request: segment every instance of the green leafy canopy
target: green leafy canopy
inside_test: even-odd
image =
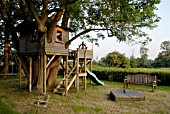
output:
[[[9,0],[3,0],[0,2],[1,16],[5,13],[3,12],[7,11],[8,16],[12,21],[15,24],[24,20],[35,20],[36,17],[42,20],[43,23],[45,19],[45,26],[51,23],[51,19],[55,18],[55,11],[59,8],[64,11],[63,16],[60,20],[61,26],[68,27],[72,29],[76,30],[76,33],[90,29],[94,30],[95,29],[110,29],[113,36],[117,37],[118,41],[131,42],[138,42],[142,41],[141,38],[146,38],[146,41],[143,42],[146,43],[151,40],[146,33],[142,31],[142,28],[147,28],[152,29],[158,26],[155,24],[160,21],[160,17],[154,11],[157,10],[157,6],[160,2],[160,0],[18,0],[11,1]],[[33,16],[32,9],[30,10],[31,5],[38,17]],[[105,38],[100,34],[95,37],[99,38]],[[5,2],[7,3],[7,8],[3,7]],[[49,12],[47,20],[44,15],[48,14]],[[4,20],[2,17],[0,20]],[[85,37],[86,38],[92,38],[90,37]]]
[[[146,33],[141,30],[143,28],[147,28],[152,29],[156,27],[157,27],[156,23],[159,22],[160,18],[155,12],[157,9],[156,5],[160,3],[160,0],[93,0],[95,1],[87,0],[77,2],[73,5],[70,8],[70,27],[80,31],[89,28],[89,29],[94,28],[100,28],[107,29],[107,28],[112,30],[113,35],[117,37],[118,41],[132,42],[137,41],[141,41],[140,37],[141,38],[145,36],[146,40],[144,43],[146,43],[151,40]]]

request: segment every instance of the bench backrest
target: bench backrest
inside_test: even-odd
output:
[[[138,75],[128,75],[126,76],[127,82],[128,83],[133,83],[144,84],[148,85],[146,84],[152,84],[154,80],[155,82],[156,80],[156,76],[153,76],[141,74],[136,74]]]

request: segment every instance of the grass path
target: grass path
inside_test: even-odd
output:
[[[69,91],[69,95],[67,97],[49,93],[50,97],[49,103],[47,108],[38,107],[34,106],[34,102],[38,94],[38,93],[33,92],[29,93],[25,90],[19,90],[18,87],[18,79],[0,79],[0,110],[1,108],[0,114],[14,114],[18,113],[23,114],[115,114],[113,113],[118,114],[118,113],[123,114],[135,114],[166,114],[170,113],[170,87],[168,86],[158,86],[157,90],[155,92],[151,92],[151,87],[132,85],[128,86],[131,88],[134,88],[145,95],[146,99],[145,101],[123,101],[115,102],[110,99],[109,94],[111,90],[117,90],[122,89],[123,85],[123,83],[114,82],[110,82],[104,81],[105,82],[105,86],[97,86],[94,84],[90,85],[88,80],[87,86],[87,90],[85,91],[84,91],[82,86],[80,87],[80,91],[78,92],[77,93],[75,89],[71,89],[71,91]]]

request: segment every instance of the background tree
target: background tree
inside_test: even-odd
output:
[[[107,56],[101,59],[101,63],[102,62],[108,66],[111,67],[117,67],[126,68],[130,67],[130,63],[129,59],[125,57],[125,55],[120,53],[116,51],[113,52],[108,54],[107,55]]]
[[[159,57],[155,58],[154,63],[154,67],[170,67],[170,41],[165,41],[163,42],[162,42],[160,46],[160,50],[162,50],[158,55],[158,56]]]
[[[10,32],[6,35],[11,34],[11,39],[14,44],[16,49],[18,49],[18,37],[16,33],[16,27],[20,22],[25,21],[33,21],[33,20],[37,23],[38,27],[38,33],[42,34],[47,31],[47,41],[50,42],[52,35],[54,29],[56,25],[60,25],[63,27],[70,27],[76,31],[73,37],[66,43],[64,44],[67,49],[71,42],[78,38],[78,37],[96,29],[96,27],[103,29],[110,29],[111,34],[117,37],[118,41],[131,42],[146,42],[151,40],[146,33],[141,30],[141,28],[146,27],[152,29],[156,27],[156,24],[160,19],[154,11],[157,10],[156,5],[160,3],[160,0],[151,0],[153,1],[148,0],[142,1],[130,0],[104,0],[106,1],[100,0],[93,1],[89,0],[18,0],[1,0],[0,3],[1,8],[0,12],[2,18],[0,18],[6,27],[5,32]],[[62,57],[61,56],[57,56],[47,69],[47,87],[51,88],[55,85],[56,75],[58,71],[60,61]],[[42,85],[42,81],[36,81],[42,78],[36,74],[37,71],[38,57],[33,57],[33,69],[34,67],[33,76],[33,84],[37,89],[41,89]],[[24,69],[27,75],[28,68],[26,67],[27,63],[23,63]],[[102,36],[100,32],[99,37],[103,38],[103,34]],[[147,39],[139,39],[143,37]],[[25,58],[21,58],[26,62]]]
[[[130,67],[132,68],[136,68],[137,67],[137,63],[135,58],[134,55],[131,55],[130,60]]]
[[[152,61],[153,60],[149,60],[148,57],[148,53],[149,49],[148,48],[147,49],[145,45],[141,45],[140,50],[141,57],[136,59],[137,63],[137,67],[142,67],[147,68],[151,67]]]

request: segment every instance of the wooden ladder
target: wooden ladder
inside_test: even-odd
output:
[[[73,72],[76,68],[77,66],[77,62],[74,67],[72,69],[70,73],[65,75],[64,77],[60,82],[56,88],[54,89],[53,93],[54,93],[67,96],[67,93],[70,88],[75,81],[78,75],[78,73],[75,74],[72,79],[68,82],[68,79]]]

